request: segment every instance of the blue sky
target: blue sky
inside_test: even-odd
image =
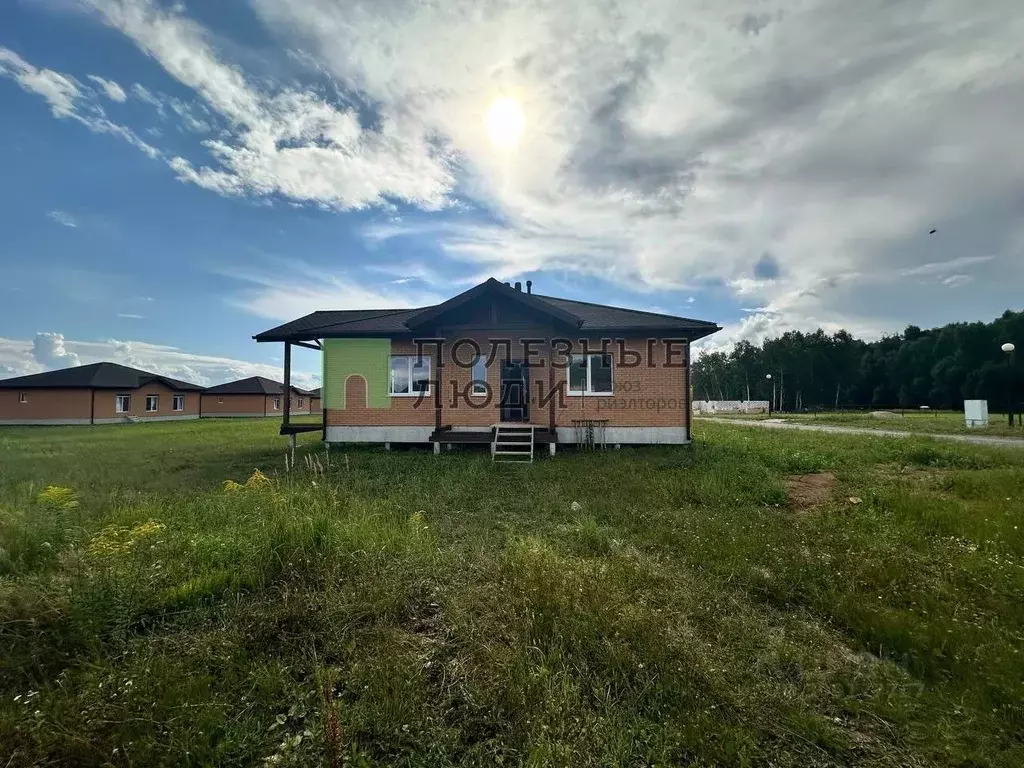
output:
[[[610,0],[601,13],[589,2],[490,4],[485,14],[467,0],[434,3],[255,0],[171,3],[154,0],[12,0],[0,14],[0,376],[108,358],[209,384],[256,373],[279,377],[281,347],[251,342],[253,333],[316,309],[423,305],[445,298],[489,276],[533,281],[539,292],[714,320],[725,326],[712,345],[821,325],[874,337],[906,326],[988,318],[1019,307],[1024,264],[1024,156],[1018,143],[1024,108],[1021,20],[1011,1],[969,10],[956,2],[902,3],[774,2],[704,5]],[[520,120],[509,140],[493,131],[494,104],[512,104]],[[317,358],[304,352],[296,362],[304,383],[315,383]]]

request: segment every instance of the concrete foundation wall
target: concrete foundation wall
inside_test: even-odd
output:
[[[392,442],[397,443],[428,443],[434,427],[412,426],[328,426],[326,432],[326,442],[335,443],[355,442],[378,443]]]
[[[605,431],[605,441],[606,445],[621,444],[687,444],[691,441],[687,437],[685,427],[618,427],[608,426]],[[571,428],[558,427],[556,430],[559,443],[575,444],[575,430]]]

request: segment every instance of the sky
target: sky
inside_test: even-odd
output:
[[[988,319],[1024,305],[1024,19],[1015,0],[861,0],[715,0],[218,0],[5,0],[0,11],[0,377],[108,359],[208,385],[255,374],[281,378],[281,344],[255,344],[251,335],[314,310],[426,306],[487,279],[532,280],[540,293],[716,321],[724,330],[703,342],[708,349],[819,326],[872,338],[916,325]],[[296,384],[313,386],[319,378],[318,354],[299,349],[294,360]]]

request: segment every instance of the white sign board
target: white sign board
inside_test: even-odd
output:
[[[987,400],[964,400],[965,421],[967,428],[976,427],[987,427],[989,423]]]

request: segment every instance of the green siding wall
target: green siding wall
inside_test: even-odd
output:
[[[322,403],[324,408],[345,409],[345,382],[351,374],[361,375],[367,382],[367,405],[371,408],[390,408],[388,389],[389,361],[391,345],[389,339],[323,339]]]

